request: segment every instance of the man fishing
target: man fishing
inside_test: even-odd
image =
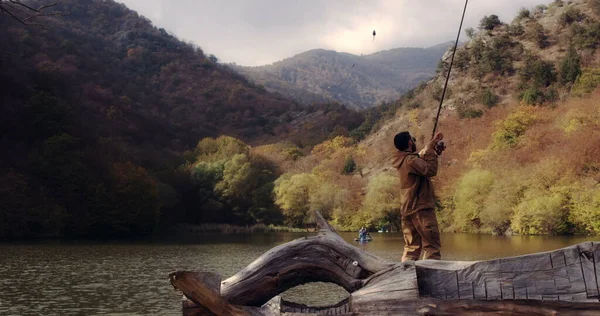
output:
[[[434,209],[435,201],[434,190],[430,178],[437,174],[438,164],[438,157],[445,149],[442,133],[437,133],[427,144],[421,152],[417,155],[416,140],[409,132],[405,131],[394,136],[394,144],[397,150],[393,157],[393,165],[398,171],[400,179],[401,209],[401,221],[405,245],[402,261],[418,260],[422,253],[424,259],[441,259],[440,250],[441,246],[439,229]]]

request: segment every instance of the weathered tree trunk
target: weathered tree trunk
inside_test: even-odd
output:
[[[271,249],[232,277],[222,282],[218,276],[210,273],[175,272],[170,275],[171,283],[193,302],[186,302],[184,310],[185,315],[285,315],[289,313],[320,315],[479,315],[490,313],[501,315],[600,315],[600,262],[600,243],[589,242],[550,252],[478,262],[424,261],[400,263],[386,261],[345,242],[317,212],[317,220],[320,230],[318,236],[299,239]],[[331,282],[340,285],[350,293],[348,298],[334,305],[316,308],[281,300],[277,295],[294,286],[315,281]]]

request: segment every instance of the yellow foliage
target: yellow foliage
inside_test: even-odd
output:
[[[353,146],[354,142],[353,138],[342,136],[338,136],[332,139],[315,146],[312,151],[311,154],[327,158],[331,157],[334,153],[343,148]]]
[[[493,136],[493,142],[492,147],[498,149],[510,147],[516,145],[519,141],[521,136],[526,132],[530,125],[534,122],[536,118],[533,107],[524,106],[510,115],[504,120],[496,122],[497,129]]]
[[[401,204],[400,199],[400,180],[393,174],[382,172],[372,177],[369,181],[367,188],[367,193],[363,205],[363,210],[371,214],[372,220],[384,219],[392,223],[396,224],[400,217],[400,208]]]
[[[563,234],[568,232],[567,218],[568,214],[568,209],[566,208],[568,201],[568,196],[563,190],[557,189],[547,191],[531,190],[527,191],[524,199],[515,208],[515,213],[511,222],[511,227],[514,232],[521,234],[535,235],[540,234]]]
[[[419,125],[419,109],[412,109],[408,114],[408,119],[410,123],[415,125]]]
[[[572,203],[569,218],[573,223],[582,227],[583,232],[592,233],[597,235],[600,234],[600,183],[593,186],[585,186],[581,184],[573,187],[577,188],[576,189],[572,196]]]
[[[493,186],[495,180],[493,173],[487,170],[475,169],[469,171],[459,180],[457,189],[453,199],[454,203],[454,213],[453,230],[465,232],[477,232],[481,224],[480,214],[484,207],[487,197]]]
[[[195,153],[198,157],[198,161],[214,161],[224,159],[228,159],[237,154],[249,154],[249,146],[242,141],[233,137],[227,136],[221,136],[215,139],[211,138],[203,138],[198,144],[195,149]]]
[[[485,160],[490,151],[489,149],[481,149],[471,152],[467,161],[472,164],[476,167],[481,167],[482,164]]]
[[[586,68],[588,69],[583,69],[582,73],[579,75],[574,84],[571,91],[572,95],[582,95],[590,93],[595,90],[600,83],[600,69]]]
[[[600,104],[595,106],[591,106],[587,108],[576,108],[569,111],[562,120],[561,128],[568,134],[570,134],[574,132],[588,127],[592,128],[600,126]]]

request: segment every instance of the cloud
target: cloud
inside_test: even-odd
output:
[[[455,39],[464,4],[464,0],[329,0],[325,1],[309,0],[176,0],[122,0],[127,6],[150,19],[159,27],[165,28],[181,39],[194,42],[208,53],[214,54],[225,62],[235,62],[242,65],[260,65],[274,62],[311,49],[322,48],[357,54],[369,54],[377,51],[399,47],[426,47]],[[477,26],[479,20],[485,15],[496,14],[504,21],[510,22],[521,7],[532,7],[541,3],[549,4],[550,0],[477,0],[469,3],[463,28]],[[378,32],[374,42],[371,34],[374,29]]]

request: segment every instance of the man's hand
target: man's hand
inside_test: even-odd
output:
[[[446,147],[444,142],[443,141],[443,134],[439,131],[429,142],[426,147],[428,149],[433,150],[435,151],[437,155],[442,155],[440,154],[444,151]]]
[[[442,154],[442,153],[446,148],[445,142],[442,140],[438,142],[434,149],[435,151],[438,156]]]

